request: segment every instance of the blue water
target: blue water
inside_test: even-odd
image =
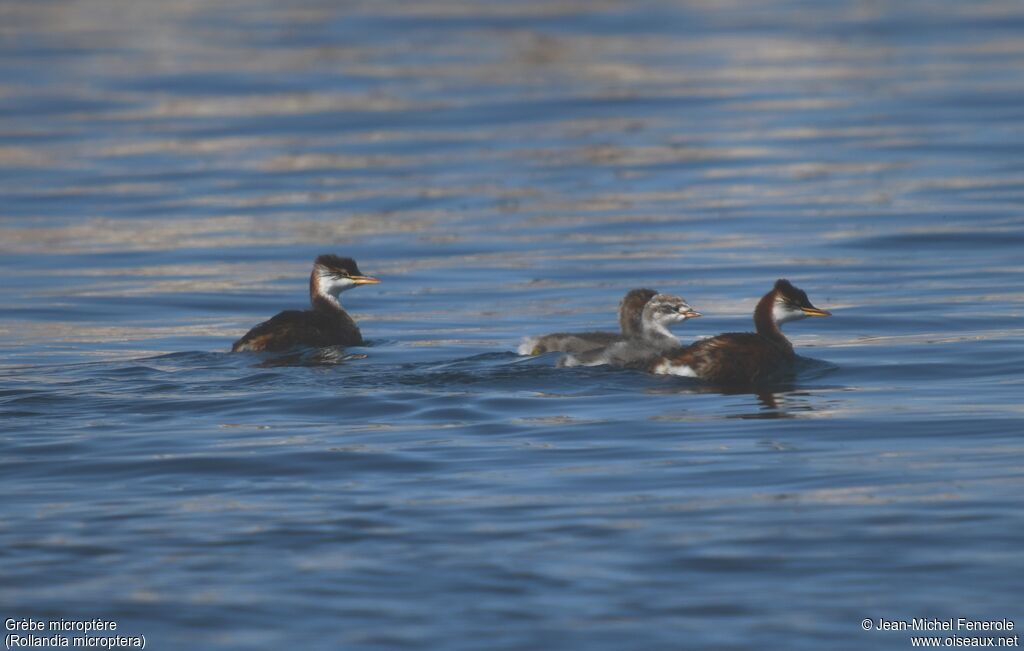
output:
[[[0,618],[109,619],[157,649],[906,649],[911,633],[860,630],[863,618],[1008,618],[1023,627],[1024,351],[1024,9],[1016,2],[447,2],[6,1],[0,9],[0,540]],[[614,327],[617,301],[632,286],[681,294],[706,316],[677,329],[684,339],[749,328],[752,306],[779,276],[789,278],[835,316],[786,325],[798,352],[811,359],[794,383],[764,394],[722,393],[691,380],[602,368],[556,369],[556,357],[519,358],[514,351],[524,335]],[[342,295],[370,343],[350,358],[280,360],[226,352],[235,338],[276,311],[304,306],[310,262],[323,251],[353,256],[384,283]]]

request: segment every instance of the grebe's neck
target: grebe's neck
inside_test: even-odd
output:
[[[754,311],[754,320],[757,333],[762,336],[792,351],[792,345],[783,334],[775,317],[774,310],[776,299],[776,292],[773,290],[764,296],[758,303]]]
[[[319,269],[314,268],[310,278],[310,299],[312,307],[316,310],[337,311],[344,311],[339,299],[337,291],[333,292],[327,290]]]
[[[645,339],[649,341],[657,341],[667,339],[677,340],[676,336],[671,333],[666,324],[656,319],[651,319],[644,324],[644,329],[643,334]]]
[[[318,294],[310,298],[313,309],[320,310],[340,312],[344,312],[344,310],[337,298],[329,295]]]

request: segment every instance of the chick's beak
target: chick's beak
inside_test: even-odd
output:
[[[686,318],[694,318],[701,317],[703,314],[691,308],[687,308],[679,313]]]
[[[376,278],[368,276],[351,276],[350,278],[356,285],[371,284],[378,284],[382,281]]]
[[[830,316],[833,314],[826,310],[822,310],[812,306],[810,307],[802,307],[800,308],[803,313],[808,316],[815,317],[825,317]]]

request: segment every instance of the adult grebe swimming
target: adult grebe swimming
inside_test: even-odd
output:
[[[613,343],[639,336],[643,331],[642,314],[645,304],[658,293],[652,289],[640,288],[631,290],[625,294],[619,306],[620,333],[603,331],[572,333],[555,333],[537,337],[525,337],[518,349],[519,355],[537,355],[549,352],[560,352],[576,354],[605,347]]]
[[[755,384],[791,370],[797,357],[789,340],[783,335],[779,326],[787,322],[805,318],[831,316],[830,312],[816,308],[810,302],[805,292],[792,285],[788,280],[780,279],[775,284],[774,288],[759,301],[754,311],[755,333],[727,333],[696,342],[689,346],[670,353],[652,362],[648,369],[655,373],[695,377],[712,383],[726,385]]]
[[[630,368],[642,368],[648,363],[674,349],[678,349],[680,345],[678,338],[669,331],[671,327],[690,318],[700,317],[701,313],[694,310],[682,297],[666,294],[658,294],[651,298],[643,308],[641,322],[642,326],[640,334],[614,343],[603,348],[568,355],[559,362],[561,366],[587,366],[608,365]]]
[[[231,352],[258,351],[282,351],[297,347],[323,347],[335,345],[350,346],[361,345],[363,341],[359,328],[341,305],[338,296],[341,292],[365,284],[377,284],[381,280],[361,274],[354,259],[325,253],[316,258],[310,278],[310,298],[312,309],[303,311],[297,310],[284,311],[252,328],[249,332],[233,344]]]

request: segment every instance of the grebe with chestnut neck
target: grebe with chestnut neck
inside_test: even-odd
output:
[[[654,373],[693,377],[718,385],[752,385],[767,381],[791,371],[797,357],[792,345],[782,332],[780,326],[785,323],[810,317],[824,317],[832,315],[829,311],[820,309],[811,304],[805,292],[784,279],[779,279],[771,290],[760,299],[754,311],[755,333],[726,333],[698,341],[689,346],[670,353],[652,362],[647,369]]]
[[[277,352],[299,347],[355,346],[364,344],[361,333],[356,323],[340,304],[339,293],[363,285],[380,283],[378,279],[361,273],[355,261],[351,258],[328,254],[317,256],[314,262],[309,284],[311,309],[284,311],[254,327],[232,345],[232,352],[255,352],[266,351]]]

